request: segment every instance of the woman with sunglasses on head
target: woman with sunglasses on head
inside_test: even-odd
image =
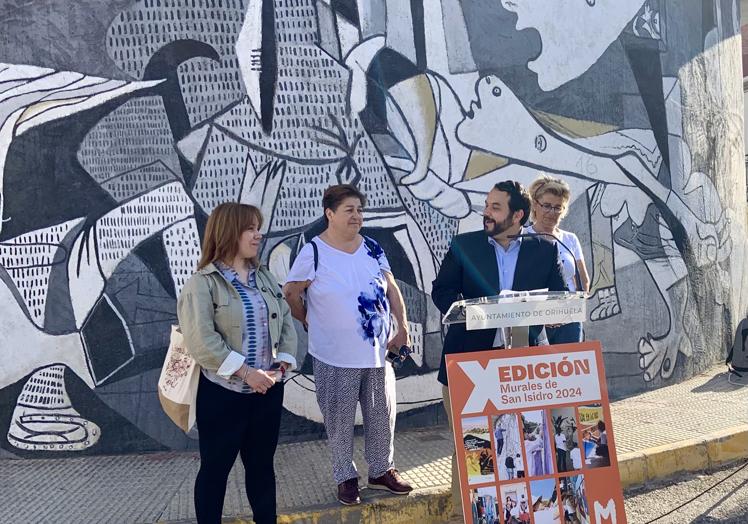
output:
[[[561,179],[543,174],[530,184],[529,191],[532,199],[531,214],[532,225],[526,229],[526,233],[546,234],[549,240],[555,242],[554,237],[560,240],[569,250],[560,245],[558,251],[565,282],[570,291],[589,291],[589,278],[584,260],[583,252],[578,238],[574,233],[560,229],[559,225],[567,212],[570,199],[570,189],[568,184]],[[579,342],[583,340],[583,332],[581,323],[576,322],[555,326],[545,326],[549,344],[555,344]],[[577,271],[579,276],[580,290],[577,279]]]

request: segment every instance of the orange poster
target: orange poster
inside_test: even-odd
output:
[[[584,343],[447,355],[446,360],[458,466],[465,522],[472,524],[627,524],[617,462],[600,342],[590,341]]]

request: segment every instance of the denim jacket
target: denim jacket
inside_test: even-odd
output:
[[[180,328],[187,348],[200,367],[216,372],[232,350],[241,353],[244,315],[242,302],[238,293],[214,264],[209,264],[197,272],[186,283],[178,299],[177,311]],[[257,286],[268,307],[268,323],[272,355],[274,360],[285,360],[296,368],[297,338],[290,310],[276,279],[266,267],[261,266],[257,269],[256,278]]]

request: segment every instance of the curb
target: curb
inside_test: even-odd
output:
[[[748,423],[708,434],[702,438],[685,440],[672,444],[649,448],[640,452],[633,452],[620,455],[618,464],[623,489],[645,484],[650,481],[664,479],[679,473],[712,469],[737,460],[748,457]],[[278,515],[278,524],[348,524],[369,523],[408,524],[415,522],[430,524],[443,523],[446,515],[451,513],[452,506],[450,493],[447,487],[427,489],[410,496],[378,496],[357,506],[342,506],[334,504]],[[252,520],[238,518],[224,521],[234,524],[252,524]]]
[[[678,473],[713,469],[724,464],[748,457],[748,423],[735,427],[708,434],[699,439],[690,439],[667,445],[649,448],[641,452],[626,453],[619,457],[619,471],[624,489],[641,485],[654,480],[667,478]]]
[[[409,524],[416,522],[423,523],[435,523],[444,521],[444,515],[449,515],[452,506],[450,493],[441,489],[435,489],[428,491],[423,491],[411,496],[385,496],[372,502],[367,501],[357,506],[351,506],[345,507],[338,505],[315,511],[309,511],[278,516],[278,524],[345,524],[376,523]]]
[[[366,500],[356,506],[343,506],[336,503],[293,513],[279,514],[277,520],[277,524],[354,524],[365,523],[410,524],[415,522],[422,523],[444,523],[444,515],[450,515],[452,506],[450,492],[442,488],[434,488],[426,490],[421,490],[416,494],[408,496],[394,496],[377,494],[373,500]],[[239,524],[252,524],[254,520],[242,518],[228,520],[224,519],[224,523]]]

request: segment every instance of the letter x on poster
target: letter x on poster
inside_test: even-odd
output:
[[[493,350],[447,355],[447,368],[455,444],[465,522],[479,524],[625,524],[626,520],[600,343],[596,340],[581,343],[505,350]]]

